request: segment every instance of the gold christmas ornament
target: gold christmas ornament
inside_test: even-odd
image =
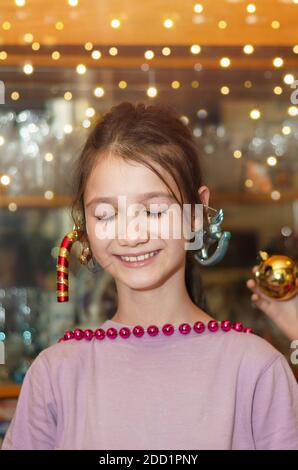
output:
[[[81,255],[79,256],[79,260],[81,264],[86,265],[92,257],[91,250],[89,244],[88,244],[84,242],[83,245],[83,247]]]
[[[280,301],[288,300],[293,297],[298,293],[298,267],[294,260],[287,256],[283,255],[275,255],[269,256],[267,252],[263,251],[259,251],[259,257],[261,258],[261,262],[254,274],[254,278],[260,290],[270,297]]]

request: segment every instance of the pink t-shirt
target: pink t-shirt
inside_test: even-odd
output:
[[[52,345],[40,353],[31,365],[24,379],[15,414],[5,437],[2,449],[133,449],[151,450],[258,449],[298,449],[298,385],[285,357],[263,339],[253,334],[218,331],[213,333],[207,330],[200,335],[193,330],[184,336],[176,328],[172,336],[159,335],[152,337],[146,334],[140,338],[135,337],[98,340],[70,340]],[[100,325],[104,329],[110,327],[121,328],[124,324],[108,320]]]

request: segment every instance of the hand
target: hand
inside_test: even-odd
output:
[[[251,301],[269,317],[281,330],[290,340],[298,340],[298,295],[297,295],[290,299],[282,301],[274,299],[268,296],[259,289],[254,279],[249,279],[246,283],[247,287],[252,291]],[[251,272],[255,273],[258,267],[254,265]]]

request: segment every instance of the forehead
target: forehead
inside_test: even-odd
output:
[[[124,195],[128,197],[149,192],[158,192],[171,194],[166,185],[162,180],[154,171],[142,164],[134,161],[125,161],[121,158],[113,157],[109,156],[98,161],[94,167],[87,180],[84,197],[85,202],[95,196],[116,197],[120,195]],[[157,171],[163,176],[179,199],[179,191],[172,177],[160,166],[156,166]]]

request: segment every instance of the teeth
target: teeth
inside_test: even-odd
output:
[[[149,258],[154,256],[159,252],[157,251],[153,252],[151,252],[144,255],[143,255],[136,257],[131,257],[121,256],[121,259],[130,262],[141,261]]]

